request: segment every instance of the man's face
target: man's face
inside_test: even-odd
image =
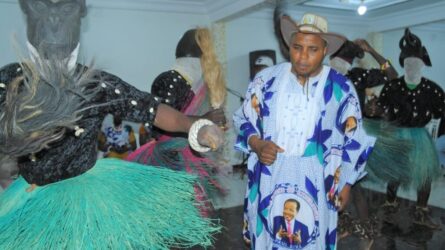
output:
[[[289,202],[285,202],[283,212],[283,217],[284,217],[286,221],[290,221],[295,218],[295,217],[297,214],[297,205],[295,202],[291,202],[287,201]]]
[[[296,76],[314,76],[318,74],[321,68],[324,57],[326,53],[327,49],[325,45],[325,41],[318,35],[301,33],[300,32],[294,35],[290,44],[290,57],[292,65],[292,71],[298,75]]]
[[[30,43],[38,50],[41,55],[46,58],[50,56],[58,58],[65,58],[73,51],[79,42],[80,38],[80,34],[81,18],[86,15],[85,0],[20,0],[20,5],[26,17],[27,25],[27,36]]]

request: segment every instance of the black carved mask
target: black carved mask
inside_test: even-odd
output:
[[[27,27],[27,34],[28,40],[38,51],[40,55],[45,58],[53,57],[54,58],[66,58],[76,47],[80,39],[81,18],[86,16],[86,7],[85,0],[19,0],[21,8],[26,17]]]

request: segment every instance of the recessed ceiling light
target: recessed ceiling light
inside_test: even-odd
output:
[[[367,6],[365,5],[363,0],[362,0],[360,5],[357,9],[357,11],[359,15],[363,15],[365,14],[367,10]]]

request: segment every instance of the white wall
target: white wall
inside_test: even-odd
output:
[[[445,51],[444,47],[445,35],[445,30],[429,30],[423,25],[410,28],[411,32],[418,36],[421,39],[422,43],[426,48],[429,54],[432,65],[432,67],[424,67],[423,72],[425,77],[435,82],[445,89],[445,72],[444,74],[445,66]],[[383,32],[383,55],[391,60],[400,76],[405,72],[399,63],[399,55],[400,53],[399,42],[404,33],[404,28],[395,30]]]
[[[199,15],[116,9],[88,8],[88,14],[82,21],[82,27],[80,61],[87,63],[94,59],[96,67],[114,74],[142,90],[148,91],[154,78],[160,73],[168,69],[173,64],[176,45],[180,37],[186,30],[197,26],[210,24],[207,15]],[[12,48],[11,35],[16,32],[20,44],[26,40],[24,18],[17,3],[0,3],[0,31],[3,38],[0,42],[0,66],[16,61],[18,57]]]
[[[0,34],[2,34],[2,38],[0,41],[0,67],[7,64],[12,62],[16,62],[18,57],[17,50],[13,46],[13,36],[16,36],[15,42],[22,44],[24,40],[25,34],[25,23],[20,10],[18,4],[8,3],[0,3]]]
[[[201,25],[205,26],[209,23],[209,19],[203,15],[180,14],[174,13],[160,13],[144,11],[117,10],[115,9],[95,9],[91,9],[87,19],[87,25],[86,30],[82,35],[84,53],[90,58],[93,56],[97,59],[97,65],[104,68],[108,71],[113,73],[142,90],[149,91],[152,82],[157,75],[164,71],[168,70],[174,62],[176,45],[182,35],[186,30]]]

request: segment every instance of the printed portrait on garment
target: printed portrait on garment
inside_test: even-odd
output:
[[[271,225],[269,225],[273,240],[273,244],[275,247],[292,249],[302,249],[313,241],[318,234],[319,215],[317,206],[310,194],[309,194],[297,187],[299,186],[286,183],[277,186],[272,196],[272,200],[270,210],[270,217]]]
[[[357,119],[355,117],[351,116],[347,118],[344,124],[344,130],[345,134],[350,135],[356,130],[357,126]]]
[[[258,116],[260,116],[260,104],[257,96],[255,95],[257,94],[252,94],[251,99],[251,107],[254,109]]]
[[[328,175],[325,179],[325,186],[326,196],[328,203],[328,208],[332,209],[333,210],[337,210],[340,205],[339,197],[338,192],[338,187],[340,179],[341,169],[339,166],[335,171],[334,175]]]
[[[338,111],[336,122],[336,128],[347,137],[351,138],[356,130],[357,129],[358,119],[362,120],[362,117],[357,117],[356,113],[357,114],[361,114],[360,108],[360,104],[358,99],[352,95],[349,95],[340,105]]]

